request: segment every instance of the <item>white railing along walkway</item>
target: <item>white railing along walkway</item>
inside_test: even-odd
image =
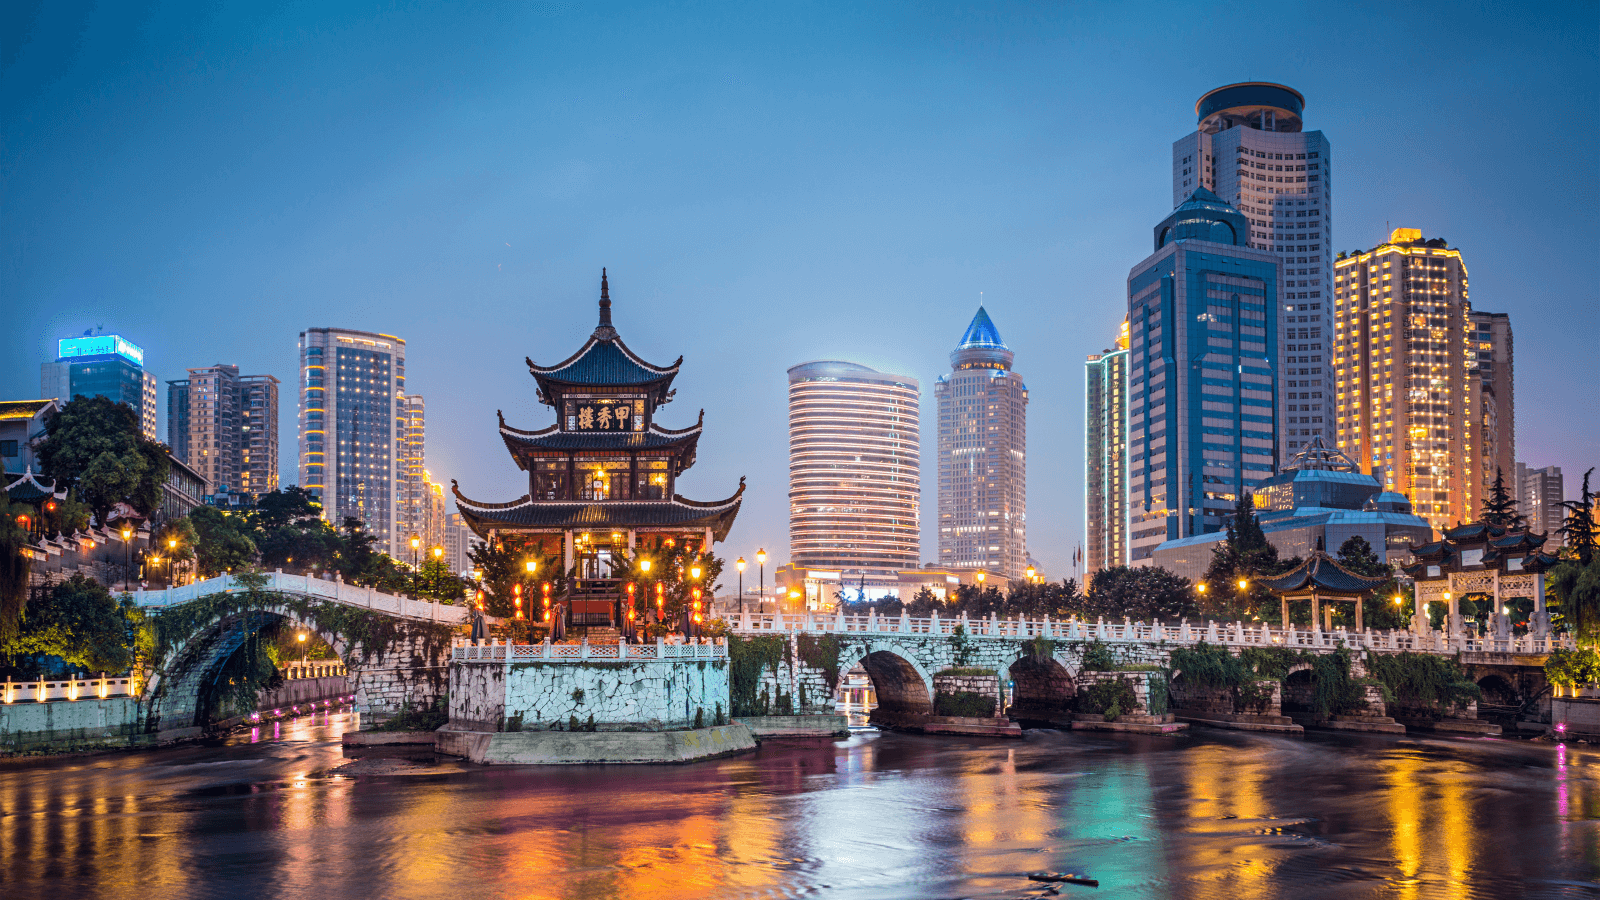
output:
[[[266,590],[298,595],[315,599],[326,600],[409,619],[450,624],[459,624],[468,621],[469,608],[385,594],[376,590],[336,581],[329,581],[306,575],[286,574],[280,571],[267,574]],[[133,592],[134,601],[141,607],[157,609],[191,601],[205,595],[246,590],[234,577],[224,575],[187,585],[159,590],[141,590]]]
[[[136,684],[133,678],[128,676],[58,680],[40,680],[28,682],[14,682],[9,676],[4,683],[0,683],[0,703],[8,705],[13,703],[87,700],[134,696]]]
[[[1527,654],[1546,654],[1557,648],[1574,648],[1571,636],[1505,638],[1452,636],[1436,629],[1420,635],[1410,631],[1395,631],[1306,628],[1275,628],[1267,623],[1220,623],[1165,625],[1161,623],[1120,622],[1039,619],[990,617],[970,620],[964,615],[957,618],[880,617],[874,612],[866,616],[809,613],[742,614],[733,619],[734,632],[744,634],[762,633],[952,635],[958,627],[969,637],[1025,640],[1040,637],[1056,640],[1099,640],[1107,642],[1175,643],[1182,644],[1204,642],[1232,646],[1275,646],[1330,649],[1339,646],[1377,650],[1441,653],[1472,652]]]
[[[452,647],[450,660],[465,662],[505,662],[509,658],[511,662],[533,661],[572,662],[592,660],[684,661],[728,659],[728,647],[725,639],[704,639],[700,641],[677,644],[658,638],[654,644],[629,644],[624,642],[599,644],[589,644],[586,637],[580,644],[506,644],[491,640],[488,644],[476,645],[458,640]]]

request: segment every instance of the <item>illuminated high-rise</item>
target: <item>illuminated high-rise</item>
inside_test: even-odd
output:
[[[1480,390],[1479,414],[1480,480],[1484,497],[1489,494],[1498,473],[1514,496],[1517,490],[1514,480],[1516,471],[1513,336],[1508,314],[1474,311],[1468,316],[1473,332],[1469,337]]]
[[[1227,85],[1204,94],[1196,104],[1197,131],[1173,143],[1173,203],[1178,206],[1198,188],[1209,189],[1247,218],[1249,228],[1243,245],[1279,256],[1282,283],[1278,367],[1284,403],[1279,422],[1277,463],[1282,464],[1306,447],[1311,437],[1332,438],[1334,388],[1330,360],[1332,333],[1332,266],[1331,145],[1321,131],[1303,131],[1304,96],[1291,88],[1265,81]]]
[[[950,357],[953,372],[939,378],[934,390],[938,406],[939,499],[938,504],[939,566],[948,569],[976,569],[1008,579],[1023,579],[1028,563],[1026,536],[1026,409],[1029,392],[1020,375],[1010,370],[1014,356],[981,305]]]
[[[1128,278],[1129,351],[1128,360],[1128,541],[1130,564],[1145,564],[1162,542],[1221,531],[1239,496],[1273,474],[1277,435],[1278,359],[1279,259],[1277,253],[1248,247],[1248,219],[1207,190],[1200,188],[1154,229],[1155,252],[1133,268]]]
[[[401,506],[410,428],[410,410],[405,391],[405,341],[392,335],[334,328],[310,328],[299,335],[299,483],[322,503],[324,518],[337,527],[349,516],[359,520],[377,539],[377,548],[399,559],[409,559],[409,538]]]
[[[212,366],[188,369],[188,378],[168,382],[168,442],[174,456],[203,476],[219,494],[257,495],[279,489],[278,430],[278,379],[270,375],[240,376],[238,366],[218,364]]]
[[[1336,262],[1335,376],[1337,380],[1337,446],[1384,486],[1411,499],[1414,511],[1438,530],[1478,518],[1484,493],[1483,385],[1477,350],[1477,327],[1469,299],[1468,274],[1459,251],[1440,239],[1424,240],[1419,229],[1399,228],[1383,243],[1369,251],[1344,256]]]
[[[126,404],[138,414],[143,435],[150,440],[157,440],[157,381],[144,367],[144,350],[119,335],[86,335],[58,340],[58,356],[55,361],[41,364],[41,397],[57,399],[64,405],[76,397],[104,396]]]
[[[1127,533],[1127,437],[1128,409],[1127,405],[1129,326],[1125,319],[1113,348],[1089,356],[1086,363],[1086,516],[1085,573],[1092,573],[1104,568],[1126,565],[1128,552]]]
[[[829,360],[805,363],[789,369],[790,507],[790,556],[794,566],[886,576],[920,565],[920,478],[919,383],[913,378],[878,371],[856,363]]]

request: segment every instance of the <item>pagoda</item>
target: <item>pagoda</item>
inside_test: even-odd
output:
[[[623,578],[614,576],[641,544],[647,549],[674,546],[709,555],[715,542],[725,540],[742,502],[744,479],[731,497],[715,502],[690,501],[676,493],[676,479],[693,465],[704,418],[703,408],[694,426],[669,430],[656,423],[656,412],[674,398],[673,382],[683,357],[665,367],[644,361],[624,344],[612,323],[608,279],[602,270],[598,325],[584,345],[568,359],[547,367],[525,360],[536,383],[538,400],[556,411],[556,423],[538,431],[514,428],[498,413],[500,434],[513,459],[529,478],[525,495],[507,503],[486,503],[466,498],[453,480],[452,487],[462,519],[477,535],[492,545],[512,534],[553,557],[559,543],[574,623],[618,625]]]
[[[1461,633],[1466,624],[1459,605],[1464,593],[1487,595],[1492,601],[1489,621],[1491,633],[1504,638],[1510,631],[1506,601],[1511,598],[1528,598],[1534,602],[1528,630],[1536,637],[1549,637],[1550,624],[1545,595],[1545,573],[1559,563],[1559,557],[1544,550],[1549,534],[1536,534],[1519,524],[1509,525],[1479,520],[1442,530],[1442,539],[1409,548],[1416,562],[1401,569],[1416,582],[1417,622],[1422,622],[1428,602],[1443,601],[1448,604],[1447,630],[1452,634]]]

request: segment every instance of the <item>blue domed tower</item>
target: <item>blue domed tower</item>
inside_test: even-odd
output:
[[[1010,370],[1014,355],[981,305],[950,357],[953,372],[940,377],[933,388],[938,406],[939,499],[938,503],[939,565],[944,568],[977,570],[1000,582],[1024,577],[1028,562],[1026,539],[1026,424],[1027,388],[1020,375]]]

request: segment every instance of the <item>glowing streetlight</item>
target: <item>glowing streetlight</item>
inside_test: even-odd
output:
[[[306,659],[306,643],[307,637],[306,633],[302,632],[296,635],[302,650],[302,665],[304,666]]]
[[[1201,594],[1204,594],[1207,590],[1207,585],[1203,582],[1196,585],[1196,591]]]
[[[525,567],[527,573],[531,575],[535,573],[537,569],[537,561],[532,559],[526,560]]]
[[[759,548],[756,557],[759,569],[758,594],[758,604],[764,600],[764,564],[767,557],[764,548]]]
[[[1029,582],[1033,582],[1036,575],[1036,568],[1030,565],[1026,570],[1026,577]]]
[[[416,568],[421,540],[419,535],[414,534],[410,539],[410,546],[413,551],[413,568]]]
[[[982,585],[986,579],[986,573],[980,570],[976,574],[975,578],[979,585]]]
[[[742,576],[746,566],[746,560],[741,556],[736,561],[736,567],[739,577],[739,610],[742,616],[744,611],[743,604],[743,597]]]
[[[1240,579],[1238,582],[1238,587],[1240,591],[1245,591],[1248,587],[1248,579]]]

